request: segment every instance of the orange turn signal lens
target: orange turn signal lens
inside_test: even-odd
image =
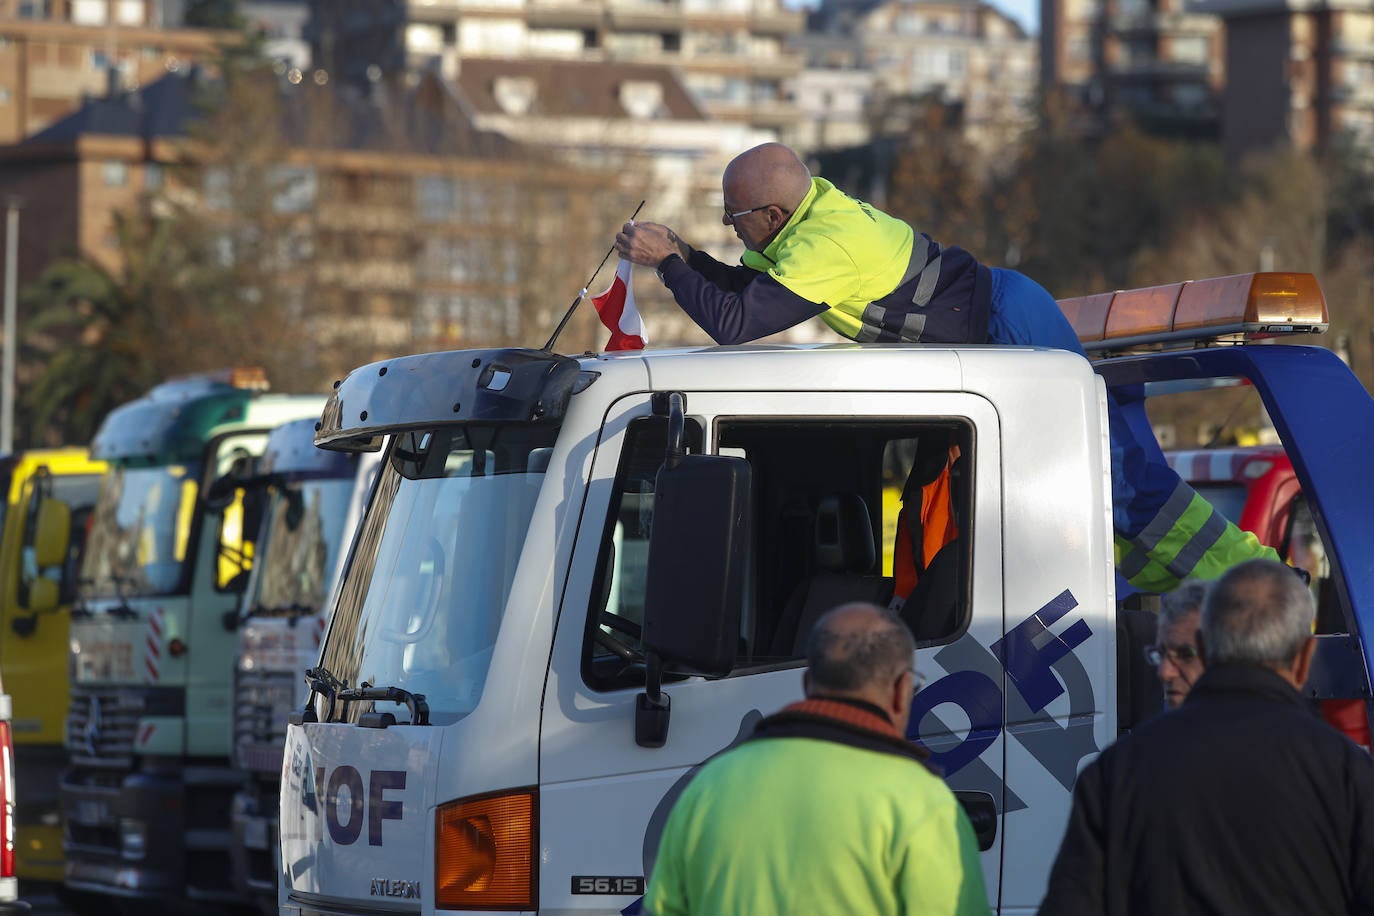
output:
[[[440,909],[474,909],[521,910],[537,908],[536,806],[535,789],[529,788],[460,799],[438,807],[436,821],[436,907]]]

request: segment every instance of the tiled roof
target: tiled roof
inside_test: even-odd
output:
[[[25,139],[27,144],[47,144],[71,142],[84,135],[127,136],[147,139],[184,136],[188,125],[199,116],[194,100],[197,85],[202,76],[199,70],[193,68],[186,72],[172,73],[137,90],[117,92],[110,96],[87,99],[78,110]]]
[[[458,97],[436,77],[426,75],[414,89],[380,89],[376,95],[364,97],[349,89],[309,84],[280,86],[283,130],[289,144],[303,147],[405,152],[435,155],[501,155],[515,146],[501,135],[477,129]],[[206,76],[194,67],[188,72],[171,73],[137,90],[119,92],[107,97],[88,99],[80,109],[24,140],[25,145],[67,143],[88,135],[136,137],[146,139],[187,137],[201,115]]]

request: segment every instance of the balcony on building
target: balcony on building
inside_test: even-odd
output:
[[[737,123],[749,123],[759,127],[779,129],[791,128],[798,120],[800,111],[796,103],[780,99],[741,103],[732,101],[715,100],[707,101],[705,106],[710,114],[717,119]]]
[[[803,59],[801,55],[790,53],[783,53],[773,56],[761,56],[750,58],[747,62],[747,71],[751,76],[759,78],[792,78],[799,74],[803,68]]]
[[[681,29],[683,21],[683,8],[678,0],[613,0],[608,6],[609,17],[613,28],[632,30],[669,29]]]
[[[1347,33],[1333,37],[1331,46],[1333,56],[1361,60],[1374,60],[1374,35],[1364,36],[1352,36]]]
[[[605,3],[600,0],[528,0],[525,10],[525,19],[532,28],[560,28],[581,29],[596,28],[605,21],[607,13]]]
[[[408,9],[408,16],[411,21],[424,22],[453,22],[460,12],[468,12],[495,9],[506,11],[513,9],[522,9],[526,6],[524,0],[424,0],[418,3],[412,2]]]
[[[790,35],[802,34],[805,24],[804,13],[798,10],[788,10],[775,5],[761,2],[757,4],[749,19],[750,25],[754,32],[765,34]]]

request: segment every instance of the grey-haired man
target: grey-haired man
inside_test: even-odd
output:
[[[1041,914],[1345,914],[1374,912],[1374,759],[1309,712],[1299,692],[1312,663],[1315,608],[1310,590],[1290,568],[1272,560],[1252,560],[1232,568],[1210,588],[1201,613],[1201,636],[1207,667],[1178,710],[1155,718],[1102,752],[1078,777],[1068,827],[1052,872]]]

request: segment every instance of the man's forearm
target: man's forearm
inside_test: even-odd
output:
[[[719,261],[704,251],[692,250],[689,258],[684,259],[689,267],[704,277],[711,283],[725,290],[737,293],[742,292],[749,283],[759,276],[759,272],[742,265],[728,265]]]
[[[732,268],[699,251],[694,251],[690,265],[678,257],[670,256],[659,264],[659,273],[680,307],[718,344],[745,343],[789,328],[823,312],[825,307],[807,301],[788,290],[770,276],[742,266]]]

